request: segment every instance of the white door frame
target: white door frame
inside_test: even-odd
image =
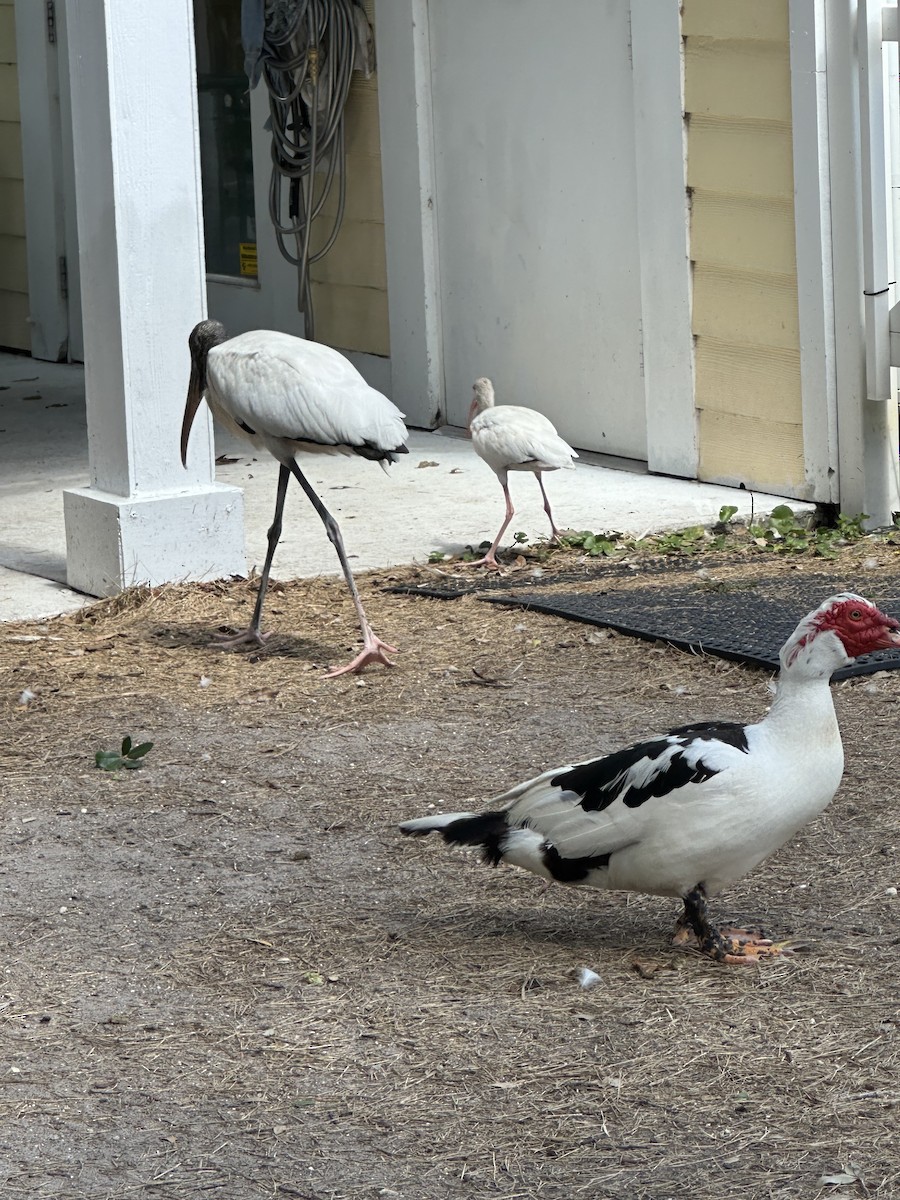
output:
[[[698,466],[690,307],[690,281],[683,125],[681,36],[679,6],[671,0],[635,0],[631,8],[639,230],[644,347],[643,365],[648,432],[648,463],[652,471],[694,477]],[[445,404],[435,194],[428,0],[393,0],[377,5],[376,20],[393,397],[414,424],[432,427],[445,419]],[[677,196],[677,203],[659,206],[658,196]]]

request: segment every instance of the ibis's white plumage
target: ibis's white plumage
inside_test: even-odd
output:
[[[572,467],[577,454],[559,435],[548,418],[532,409],[513,405],[503,405],[487,408],[471,421],[470,430],[474,448],[479,455],[498,475],[507,471],[548,471]]]
[[[345,667],[330,671],[331,676],[359,670],[371,661],[392,665],[385,653],[394,649],[378,639],[369,627],[350,569],[339,528],[295,462],[298,451],[353,454],[387,465],[406,450],[407,433],[400,411],[385,397],[370,386],[344,356],[327,346],[274,331],[258,330],[227,339],[223,326],[217,321],[201,321],[190,334],[192,370],[181,435],[181,455],[184,463],[193,419],[203,397],[218,420],[233,433],[268,451],[280,464],[275,514],[268,536],[268,548],[250,628],[222,644],[234,646],[245,643],[261,644],[260,618],[274,552],[281,534],[284,502],[290,474],[295,477],[320,516],[337,554],[358,615],[363,638],[363,650]]]
[[[720,959],[744,959],[748,953],[771,953],[770,943],[744,939],[738,947],[707,924],[704,898],[751,871],[826,807],[837,790],[843,771],[843,750],[829,687],[830,674],[856,657],[879,648],[900,647],[900,624],[857,595],[845,593],[831,598],[802,620],[783,648],[776,698],[767,716],[756,725],[698,723],[599,758],[553,768],[496,797],[493,807],[481,813],[440,814],[403,823],[402,832],[421,835],[439,830],[447,842],[480,846],[489,862],[507,861],[550,880],[585,886],[678,896],[685,900],[684,926],[695,933],[703,949]]]
[[[469,417],[469,430],[475,451],[496,474],[503,490],[506,506],[506,517],[485,557],[473,564],[499,569],[496,554],[497,547],[515,512],[508,488],[508,471],[531,471],[537,479],[554,539],[559,537],[542,478],[542,472],[572,467],[577,454],[559,435],[549,419],[532,409],[513,405],[495,406],[494,388],[490,380],[482,377],[475,381]]]

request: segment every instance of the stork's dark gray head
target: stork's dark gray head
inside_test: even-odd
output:
[[[181,433],[181,456],[183,465],[186,465],[187,446],[192,424],[206,389],[207,379],[207,359],[209,350],[227,340],[225,328],[221,323],[215,320],[208,319],[200,322],[194,327],[189,336],[189,345],[192,363],[189,386]]]
[[[207,319],[200,322],[194,327],[189,336],[189,346],[193,363],[199,361],[205,364],[208,353],[211,348],[227,340],[227,335],[224,327],[221,322],[211,319]]]

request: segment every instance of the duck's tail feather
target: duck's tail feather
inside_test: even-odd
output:
[[[485,862],[496,867],[503,860],[546,878],[553,878],[544,861],[545,842],[541,835],[531,830],[511,827],[507,822],[505,812],[501,810],[478,813],[459,813],[441,814],[405,821],[400,826],[401,832],[409,836],[425,836],[432,832],[439,832],[447,844],[474,846],[480,848]]]

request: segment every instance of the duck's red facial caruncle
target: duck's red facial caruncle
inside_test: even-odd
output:
[[[818,615],[815,622],[818,631],[834,631],[841,640],[848,655],[855,658],[879,649],[900,648],[900,622],[879,610],[876,606],[860,597],[849,595],[835,603]]]

